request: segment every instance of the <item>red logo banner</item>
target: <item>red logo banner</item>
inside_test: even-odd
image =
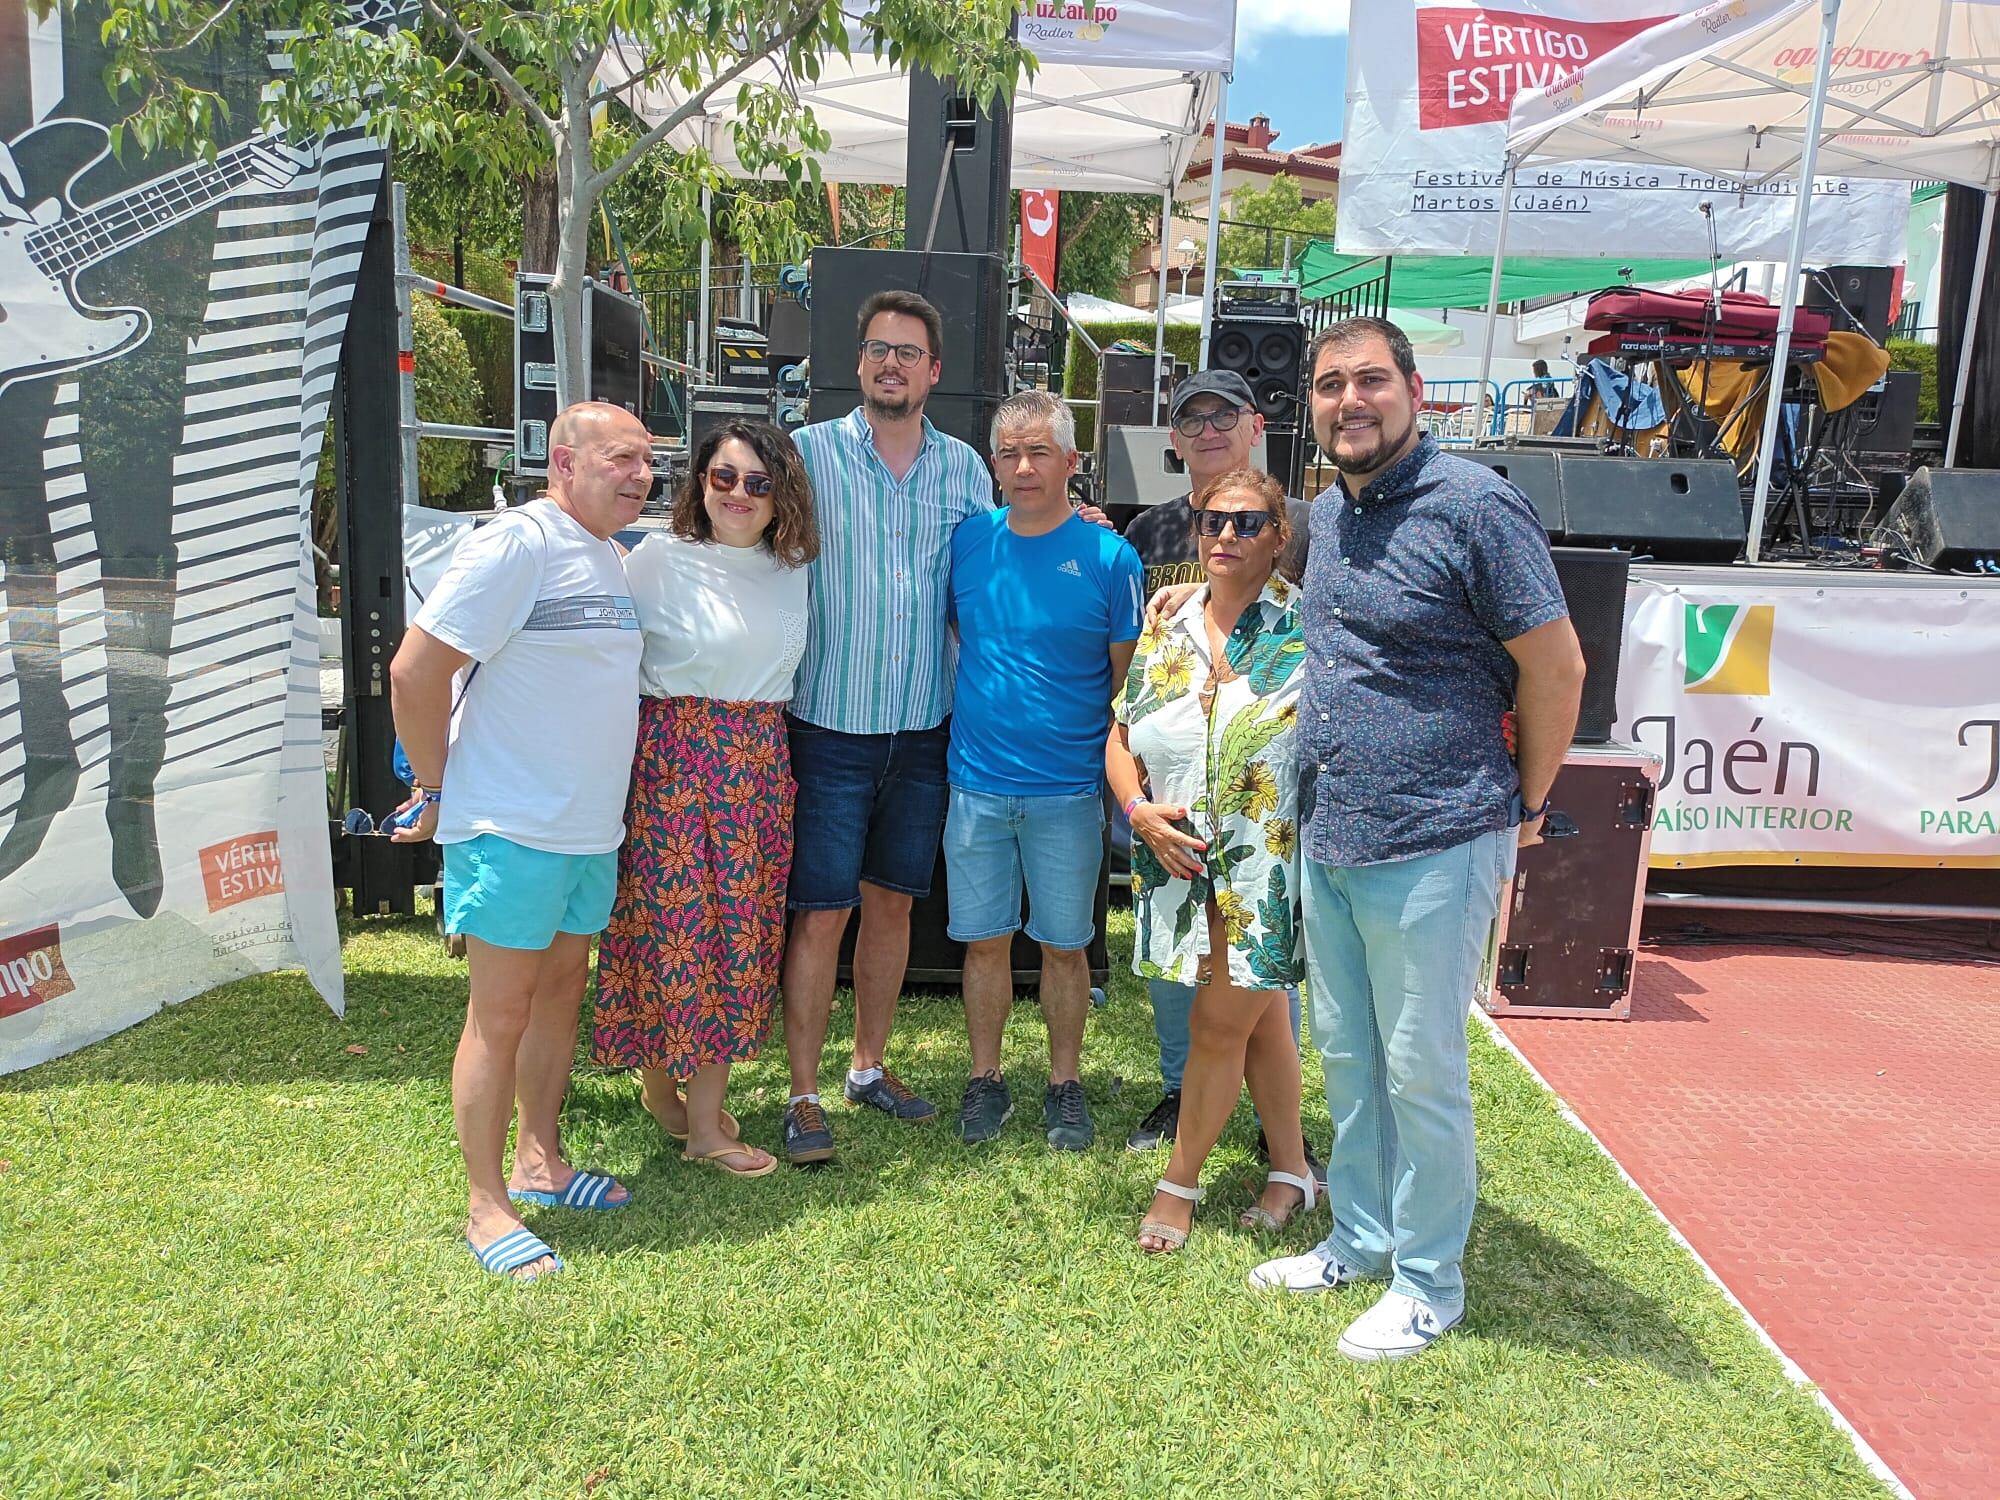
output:
[[[209,911],[215,912],[256,897],[280,893],[285,889],[276,831],[272,830],[246,835],[201,849],[199,859]]]
[[[72,992],[76,988],[63,963],[58,926],[49,925],[0,940],[0,1018],[17,1014]]]
[[[1518,91],[1543,88],[1600,54],[1673,17],[1665,16],[1618,21],[1572,21],[1485,7],[1427,7],[1416,11],[1420,129],[1427,130],[1505,121]]]
[[[1055,283],[1058,245],[1059,194],[1055,191],[1023,189],[1021,195],[1022,255],[1024,264],[1033,270],[1052,289]]]

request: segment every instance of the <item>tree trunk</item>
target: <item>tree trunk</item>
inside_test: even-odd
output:
[[[545,274],[554,271],[558,254],[560,217],[557,192],[556,165],[551,161],[520,177],[524,209],[524,229],[520,268],[524,272]]]
[[[1966,318],[1985,196],[1977,189],[1953,184],[1948,190],[1940,282],[1940,306],[1936,309],[1938,418],[1948,434],[1962,342],[1968,337],[1976,340],[1956,460],[1960,467],[1987,469],[2000,466],[2000,357],[2000,294],[1995,291],[1997,259],[1989,252],[1986,289],[1974,328]],[[2000,243],[2000,224],[1997,220],[1994,239]]]

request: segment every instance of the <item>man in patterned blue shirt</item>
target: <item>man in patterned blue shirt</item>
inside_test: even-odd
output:
[[[1486,468],[1442,451],[1416,424],[1423,391],[1407,337],[1387,320],[1354,317],[1320,334],[1308,354],[1314,435],[1342,475],[1312,506],[1312,543],[1301,610],[1308,655],[1298,722],[1309,785],[1303,843],[1303,922],[1314,1041],[1322,1054],[1337,1144],[1327,1172],[1333,1231],[1314,1251],[1265,1263],[1250,1274],[1251,1286],[1312,1292],[1368,1277],[1388,1277],[1390,1290],[1341,1335],[1339,1351],[1361,1362],[1418,1355],[1464,1315],[1461,1261],[1475,1203],[1475,1159],[1465,1023],[1482,953],[1517,846],[1537,842],[1549,792],[1574,730],[1584,667],[1540,522],[1524,495]],[[1499,728],[1510,704],[1517,710],[1518,768]]]
[[[784,1028],[792,1081],[783,1129],[787,1159],[795,1165],[824,1163],[836,1154],[818,1083],[842,937],[853,909],[862,911],[852,963],[857,1022],[844,1097],[910,1122],[931,1120],[937,1110],[885,1069],[884,1058],[908,957],[910,907],[929,891],[946,811],[951,676],[946,617],[950,536],[960,521],[994,509],[989,470],[975,449],[938,431],[923,414],[925,400],[941,374],[942,322],[933,304],[911,292],[885,289],[864,300],[856,323],[862,405],[844,418],[805,426],[795,436],[812,482],[822,547],[811,569],[810,631],[788,716],[793,773],[798,785],[789,904],[794,916],[783,967]]]

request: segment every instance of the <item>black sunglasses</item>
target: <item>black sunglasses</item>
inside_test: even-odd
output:
[[[744,491],[753,498],[767,498],[774,490],[774,481],[769,474],[756,472],[743,473],[731,466],[723,464],[711,464],[706,471],[707,480],[711,487],[723,493],[733,493],[740,483]]]
[[[1274,519],[1270,513],[1262,511],[1220,511],[1205,509],[1195,513],[1194,520],[1198,533],[1213,538],[1220,538],[1226,524],[1233,523],[1236,536],[1242,540],[1253,540]]]

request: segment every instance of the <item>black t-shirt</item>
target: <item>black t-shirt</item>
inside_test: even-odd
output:
[[[1149,590],[1181,582],[1200,582],[1203,578],[1193,532],[1190,496],[1146,508],[1128,524],[1123,534],[1146,566],[1146,583]],[[1278,571],[1294,583],[1303,580],[1309,542],[1309,503],[1289,496],[1286,503],[1292,538],[1278,564]]]

